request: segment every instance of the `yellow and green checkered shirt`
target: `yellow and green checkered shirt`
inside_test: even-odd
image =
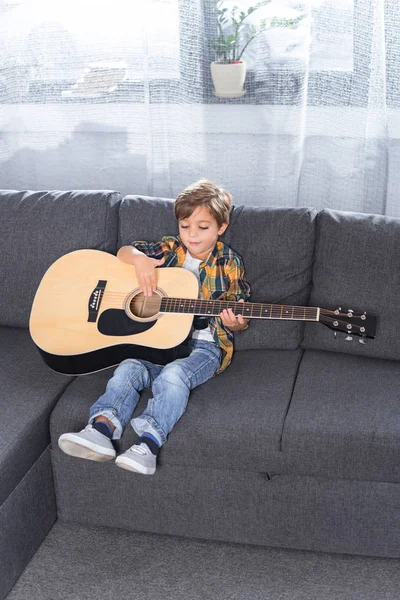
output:
[[[241,257],[228,246],[221,241],[217,241],[208,258],[200,264],[199,270],[201,289],[205,299],[237,301],[241,299],[247,300],[250,296],[250,287],[245,279],[244,267]],[[186,249],[179,236],[164,236],[160,242],[133,241],[132,245],[140,251],[151,258],[160,259],[165,257],[165,261],[162,267],[183,267],[186,255]],[[210,317],[209,321],[210,329],[216,343],[222,350],[221,366],[217,373],[224,371],[231,361],[233,353],[233,333],[224,326],[220,317]]]

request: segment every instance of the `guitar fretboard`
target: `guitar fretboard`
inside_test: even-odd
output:
[[[183,299],[179,298],[164,297],[161,301],[160,312],[169,313],[182,313],[207,316],[218,316],[225,309],[231,308],[235,315],[241,314],[246,318],[271,319],[312,321],[319,321],[319,308],[315,307],[297,306],[257,303],[242,303],[231,301]]]

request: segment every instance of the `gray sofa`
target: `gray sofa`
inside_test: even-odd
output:
[[[62,376],[46,367],[30,339],[27,327],[34,293],[46,268],[60,256],[75,249],[94,248],[113,253],[133,239],[156,239],[177,232],[171,200],[128,196],[109,191],[33,192],[1,191],[0,196],[0,247],[2,258],[0,407],[2,414],[0,444],[0,573],[0,599],[7,594],[55,520],[198,538],[321,551],[391,557],[400,557],[400,344],[398,340],[400,283],[400,223],[398,219],[308,208],[260,208],[235,206],[224,240],[242,255],[252,290],[251,301],[351,309],[378,315],[377,336],[366,344],[337,335],[321,324],[286,321],[253,321],[248,330],[236,335],[236,351],[230,369],[193,392],[188,408],[161,451],[156,475],[148,478],[119,469],[112,463],[97,464],[61,454],[56,443],[60,433],[84,427],[90,406],[102,392],[112,370],[74,378]],[[134,432],[127,429],[119,446],[122,451],[134,442]],[[146,389],[138,406],[140,411],[150,394]]]

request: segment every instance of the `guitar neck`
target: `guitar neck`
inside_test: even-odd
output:
[[[168,297],[163,297],[161,301],[160,312],[165,313],[180,313],[207,316],[217,316],[225,309],[232,309],[235,315],[241,315],[245,318],[267,319],[274,320],[319,321],[320,309],[316,307],[280,305],[276,304],[256,303],[242,303],[231,301],[215,300],[174,298]]]

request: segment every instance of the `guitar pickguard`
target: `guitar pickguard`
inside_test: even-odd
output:
[[[116,309],[108,309],[101,314],[98,320],[97,326],[100,333],[111,336],[128,336],[141,333],[150,329],[157,323],[157,320],[149,322],[140,322],[133,320],[127,316],[124,310]]]

